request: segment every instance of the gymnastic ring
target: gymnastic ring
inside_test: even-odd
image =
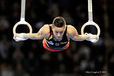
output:
[[[32,33],[32,27],[31,26],[28,22],[24,21],[20,21],[16,23],[13,28],[13,34],[15,35],[16,34],[16,30],[17,26],[22,25],[23,24],[28,26],[30,31],[28,32],[31,33]]]
[[[81,31],[81,35],[82,35],[86,34],[84,32],[85,27],[91,25],[95,26],[97,29],[97,34],[96,34],[99,38],[100,34],[100,27],[99,27],[97,23],[96,25],[96,23],[92,21],[89,21],[87,22],[82,26]]]

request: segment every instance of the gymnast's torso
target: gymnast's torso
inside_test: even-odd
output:
[[[54,35],[52,30],[52,26],[50,24],[49,27],[49,31],[50,29],[49,36],[46,40],[46,38],[43,39],[43,41],[48,48],[49,46],[49,48],[57,50],[63,49],[67,48],[65,47],[68,46],[69,42],[69,40],[67,36],[67,26],[66,26],[62,39],[60,41],[56,41],[54,38]]]

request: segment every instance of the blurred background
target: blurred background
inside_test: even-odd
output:
[[[114,62],[114,41],[113,28],[114,22],[113,24],[114,12],[114,0],[93,0],[93,11],[94,21],[98,24],[101,29],[101,33],[99,41],[97,43],[93,43],[86,41],[78,42],[71,41],[70,47],[67,50],[55,53],[45,50],[42,46],[42,41],[40,40],[29,40],[21,42],[15,42],[13,39],[13,34],[12,30],[15,23],[17,23],[20,19],[21,0],[0,0],[0,76],[114,76],[113,72],[114,68],[113,66]],[[54,17],[61,16],[63,16],[68,24],[73,25],[78,31],[80,35],[80,31],[83,24],[88,21],[88,15],[87,0],[78,0],[80,1],[72,0],[27,0],[26,7],[26,21],[29,22],[32,26],[34,34],[35,33],[45,24],[51,24]],[[28,27],[24,26],[17,27],[17,31],[25,32],[29,31]],[[94,32],[95,28],[93,27],[90,28],[88,27],[90,31]]]

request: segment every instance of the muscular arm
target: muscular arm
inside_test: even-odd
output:
[[[69,38],[75,41],[82,41],[88,39],[88,36],[86,35],[79,35],[77,31],[73,26],[69,25],[68,26],[68,31],[67,29],[68,34],[68,38]]]
[[[49,33],[48,34],[49,30],[49,25],[44,25],[37,33],[27,34],[26,33],[26,37],[28,37],[30,39],[41,39],[46,38]]]
[[[24,33],[16,34],[14,39],[16,40],[18,38],[18,40],[19,38],[21,42],[21,39],[26,39],[24,40],[29,39],[38,40],[39,38],[39,40],[47,37],[49,33],[49,25],[45,25],[36,33],[30,33],[32,34],[28,33]],[[16,38],[16,37],[17,37],[17,38]]]

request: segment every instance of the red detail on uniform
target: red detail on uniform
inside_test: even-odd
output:
[[[68,42],[65,48],[63,49],[58,50],[49,48],[46,44],[46,40],[44,38],[43,41],[43,47],[47,50],[51,51],[52,52],[59,52],[67,49],[68,48],[70,43]]]
[[[52,31],[51,34],[52,35],[53,35]]]

